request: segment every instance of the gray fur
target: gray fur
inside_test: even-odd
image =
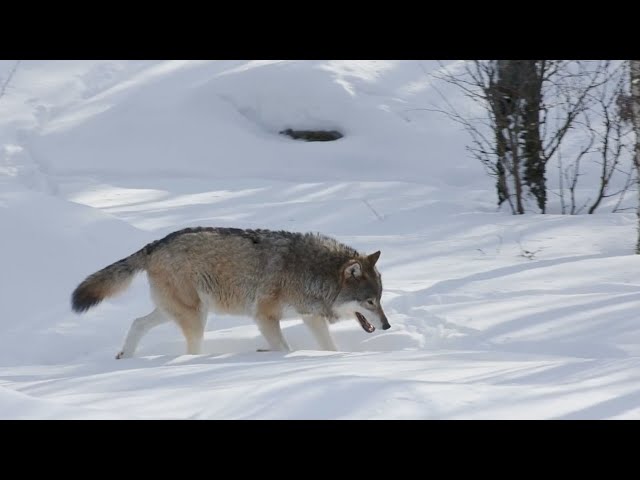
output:
[[[263,230],[247,230],[231,228],[190,228],[171,233],[162,239],[151,243],[132,255],[93,274],[78,286],[72,296],[73,310],[83,312],[126,287],[137,271],[146,270],[154,301],[159,309],[153,325],[145,326],[143,317],[136,325],[135,341],[129,341],[127,350],[119,356],[131,356],[142,332],[159,322],[158,315],[163,314],[176,321],[182,328],[190,350],[198,350],[208,311],[253,316],[272,349],[289,350],[280,331],[279,323],[285,308],[292,309],[302,316],[318,319],[307,324],[317,326],[316,336],[325,347],[332,345],[319,322],[333,322],[345,314],[344,307],[356,309],[367,318],[374,318],[378,326],[385,329],[390,327],[380,305],[382,289],[381,277],[375,266],[379,253],[367,256],[344,244],[322,234]]]

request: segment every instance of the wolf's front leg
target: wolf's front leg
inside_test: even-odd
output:
[[[311,331],[321,349],[331,351],[336,351],[338,350],[331,335],[328,325],[328,320],[322,316],[314,315],[304,315],[303,318],[305,324]]]

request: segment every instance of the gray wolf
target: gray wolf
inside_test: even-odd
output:
[[[208,312],[252,316],[272,351],[291,351],[281,331],[280,321],[287,313],[299,314],[323,350],[337,350],[329,330],[329,324],[348,317],[356,319],[365,332],[372,333],[376,328],[389,329],[390,325],[381,306],[382,280],[376,266],[381,251],[366,256],[326,235],[255,229],[197,227],[179,230],[149,244],[133,254],[110,265],[87,277],[72,293],[72,307],[75,312],[83,312],[127,288],[138,271],[146,271],[155,308],[150,314],[134,320],[128,332],[122,349],[115,358],[132,357],[142,337],[153,327],[172,320],[179,326],[186,340],[188,354],[200,354]]]

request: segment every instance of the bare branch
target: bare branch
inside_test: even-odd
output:
[[[0,87],[0,98],[2,98],[5,94],[8,87],[16,72],[21,61],[17,60],[14,64],[8,75],[5,80]]]

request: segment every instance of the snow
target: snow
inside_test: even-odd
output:
[[[596,215],[512,215],[496,209],[493,181],[465,150],[466,134],[443,116],[421,109],[439,96],[427,74],[438,62],[388,61],[22,61],[0,105],[0,418],[446,419],[477,418],[640,418],[640,328],[636,313],[640,304],[640,257],[634,255],[636,218],[634,212],[610,214],[605,207]],[[383,251],[378,264],[384,283],[383,306],[393,328],[367,335],[353,319],[331,326],[340,352],[321,352],[300,320],[285,320],[283,331],[294,353],[255,352],[267,346],[250,318],[210,315],[202,355],[185,355],[185,341],[174,324],[160,325],[143,339],[134,359],[114,360],[132,320],[151,310],[145,276],[138,276],[128,291],[79,316],[70,311],[70,292],[87,275],[180,228],[198,225],[321,231],[366,252]],[[334,142],[300,143],[277,133],[286,128],[338,128],[346,137]],[[11,70],[12,61],[0,61],[0,80]]]

